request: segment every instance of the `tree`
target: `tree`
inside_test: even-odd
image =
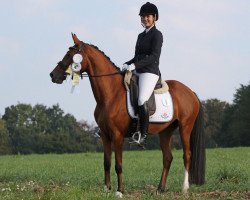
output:
[[[5,124],[4,120],[0,119],[0,155],[4,154],[8,154],[11,153],[11,148],[9,138],[8,131]]]
[[[99,133],[99,127],[92,123],[93,124],[89,124],[87,121],[83,120],[79,122],[78,123],[80,127],[83,132],[87,133],[84,138],[82,138],[84,145],[85,146],[87,145],[89,150],[93,151],[97,151],[98,152],[103,151],[103,147],[101,138],[100,137],[98,131]]]
[[[96,142],[90,133],[82,128],[81,126],[72,115],[68,114],[64,114],[63,110],[58,105],[54,105],[50,108],[45,107],[47,106],[37,104],[33,107],[28,104],[19,104],[15,106],[6,107],[3,118],[6,122],[6,126],[9,133],[13,154],[20,153],[26,154],[31,153],[67,153],[92,151],[96,150],[95,144]]]
[[[218,100],[219,99],[208,99],[202,103],[204,108],[204,123],[206,147],[217,147],[218,145],[217,137],[221,134],[220,132],[222,123],[223,115],[223,114],[225,110],[229,105],[227,102]]]
[[[12,106],[5,109],[5,113],[2,118],[6,121],[6,125],[9,133],[11,146],[12,146],[12,152],[15,153],[21,152],[24,153],[32,153],[30,146],[34,145],[33,144],[32,125],[32,109],[31,105],[23,104],[19,104],[16,106]]]
[[[224,118],[222,129],[226,134],[224,138],[223,139],[221,138],[222,145],[231,147],[234,146],[250,146],[250,103],[249,105],[250,99],[250,84],[245,86],[241,85],[239,89],[237,89],[235,94],[234,96],[233,105],[228,108],[225,113]]]

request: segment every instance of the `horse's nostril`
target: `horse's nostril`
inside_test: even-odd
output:
[[[53,73],[50,73],[50,77],[53,78]]]

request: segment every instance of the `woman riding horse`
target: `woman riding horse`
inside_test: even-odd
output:
[[[128,114],[128,110],[126,104],[126,91],[123,82],[123,77],[119,68],[115,66],[105,54],[96,47],[83,42],[78,39],[76,35],[72,34],[74,44],[50,74],[52,82],[60,84],[65,80],[68,74],[67,69],[72,65],[72,70],[80,76],[85,72],[89,78],[91,86],[96,102],[96,106],[94,114],[96,122],[100,128],[104,151],[104,171],[105,176],[104,180],[105,186],[105,190],[111,190],[111,179],[110,175],[112,152],[113,149],[115,153],[115,169],[117,176],[118,187],[116,195],[121,197],[123,192],[123,181],[122,170],[123,172],[122,158],[124,139],[128,133],[130,124],[132,120]],[[161,193],[165,189],[171,163],[173,158],[171,148],[171,139],[174,131],[178,126],[180,134],[183,148],[184,172],[183,191],[187,193],[189,186],[189,176],[191,183],[202,185],[205,181],[205,147],[203,125],[203,111],[201,103],[195,93],[185,85],[176,80],[168,80],[169,92],[172,96],[174,113],[172,120],[168,122],[160,123],[150,123],[148,127],[149,134],[159,134],[161,151],[162,149],[163,167],[161,177],[157,191]],[[140,61],[135,60],[134,64],[134,68],[139,67],[137,71],[139,73],[139,77],[143,77],[144,71],[140,71]],[[155,32],[159,37],[160,33],[153,26],[146,35],[145,39]],[[146,52],[145,60],[151,60],[153,56],[150,53]],[[127,69],[133,70],[132,62]],[[154,19],[157,20],[158,16],[157,14]],[[139,44],[143,46],[149,43]],[[139,48],[137,52],[142,52]],[[135,59],[139,59],[136,54]],[[143,105],[147,100],[143,100]],[[143,93],[143,99],[146,99]],[[158,76],[150,71],[153,75]],[[150,65],[142,69],[150,67]]]
[[[162,33],[156,28],[155,23],[158,20],[159,16],[157,7],[153,4],[148,2],[142,6],[139,15],[140,14],[142,26],[146,29],[141,33],[139,34],[137,40],[135,50],[135,54],[134,58],[124,64],[123,70],[136,71],[135,72],[139,79],[139,90],[138,103],[139,108],[138,110],[139,118],[140,126],[139,124],[141,134],[140,141],[134,140],[131,142],[136,143],[142,146],[146,145],[146,140],[148,132],[149,118],[148,101],[151,95],[160,76],[159,66],[159,62],[163,40]],[[136,131],[137,124],[137,120],[132,120],[132,130]]]

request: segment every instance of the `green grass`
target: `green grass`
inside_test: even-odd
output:
[[[246,199],[250,198],[250,148],[230,148],[226,149],[207,149],[206,185],[200,186],[191,185],[188,195],[181,194],[182,184],[184,176],[184,170],[182,156],[182,151],[173,150],[174,159],[171,166],[166,192],[160,195],[155,194],[156,189],[159,182],[162,168],[162,157],[160,151],[136,151],[124,152],[123,157],[123,174],[125,194],[124,192],[124,199]],[[11,200],[16,199],[56,199],[60,200],[67,199],[116,199],[114,196],[117,186],[117,182],[114,167],[114,158],[112,161],[111,178],[112,176],[112,192],[108,193],[103,193],[103,180],[104,176],[103,167],[103,153],[83,153],[81,154],[69,154],[57,155],[53,154],[41,155],[27,155],[5,156],[0,156],[0,199],[7,199]]]

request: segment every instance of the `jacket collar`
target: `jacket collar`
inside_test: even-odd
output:
[[[155,29],[155,25],[153,26],[152,26],[149,28],[145,29],[145,33],[148,33],[151,29]]]

